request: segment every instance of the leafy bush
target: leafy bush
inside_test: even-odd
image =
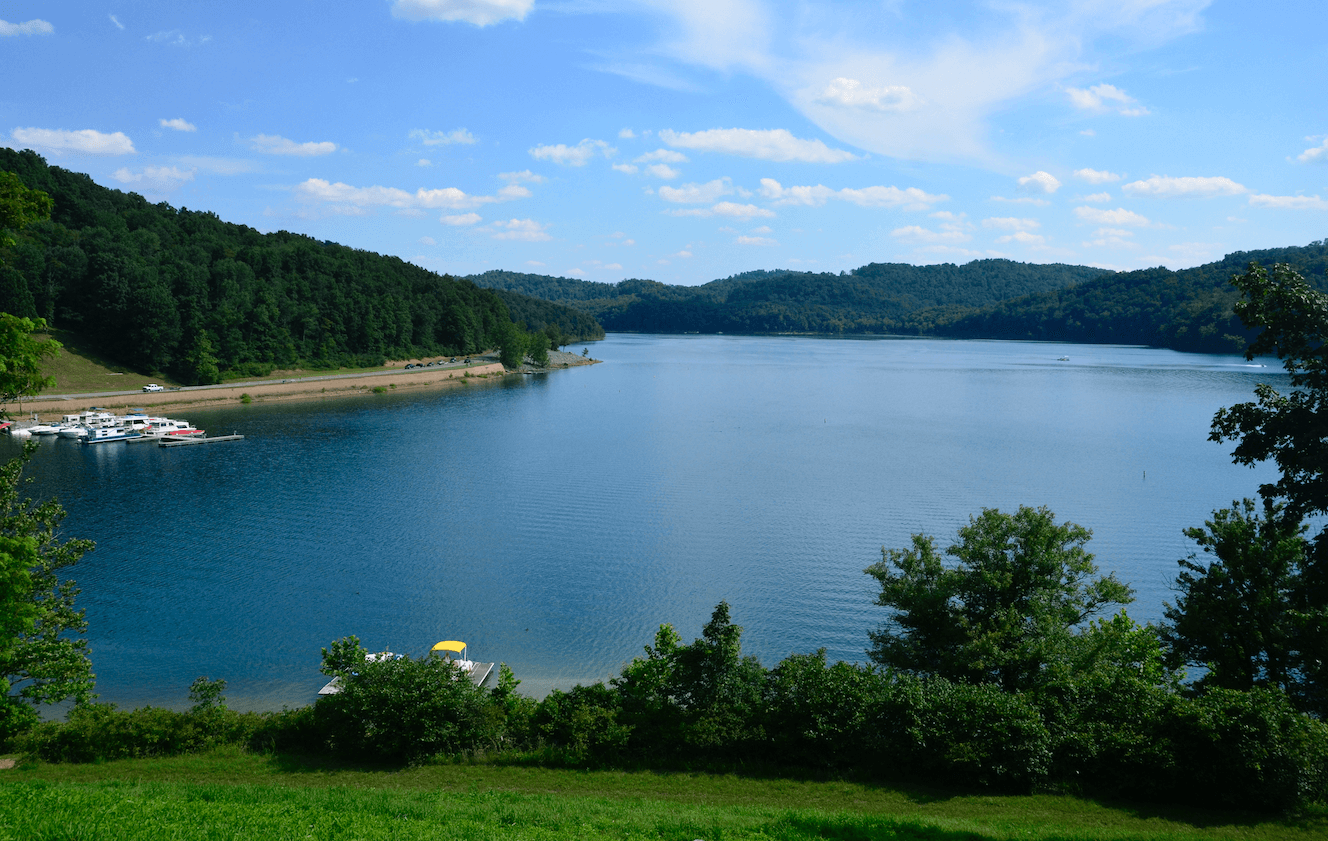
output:
[[[619,703],[614,691],[602,682],[588,686],[576,686],[568,692],[553,690],[539,705],[532,722],[535,733],[546,750],[570,764],[607,764],[623,758],[632,728],[619,722]]]
[[[358,665],[356,673],[343,676],[341,692],[320,699],[315,706],[315,725],[326,740],[325,745],[337,753],[388,761],[415,761],[435,754],[468,752],[497,745],[501,739],[501,718],[491,713],[492,698],[449,661],[433,655],[418,659],[403,656],[398,659],[370,660]]]
[[[1006,692],[992,684],[962,684],[939,678],[917,678],[901,674],[892,682],[888,695],[874,708],[872,725],[878,737],[878,772],[896,774],[905,770],[948,782],[1027,792],[1045,780],[1051,765],[1051,737],[1038,711],[1024,694]]]
[[[1328,724],[1298,712],[1284,692],[1258,687],[1247,692],[1215,688],[1194,700],[1181,700],[1173,706],[1162,728],[1176,760],[1170,790],[1177,799],[1215,806],[1287,811],[1328,799]]]
[[[119,710],[111,703],[93,703],[72,708],[63,722],[43,722],[15,738],[11,743],[19,752],[53,762],[87,762],[191,753],[223,745],[248,746],[257,734],[269,730],[274,714],[240,713],[221,707],[203,712],[180,712],[158,707],[144,707],[129,711]]]

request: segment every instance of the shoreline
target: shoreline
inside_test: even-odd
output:
[[[6,407],[20,423],[35,414],[42,416],[70,414],[95,407],[106,409],[188,410],[213,408],[240,403],[242,395],[248,394],[253,403],[280,402],[342,398],[356,394],[372,394],[375,387],[391,388],[393,392],[461,387],[473,381],[538,373],[598,363],[599,361],[564,352],[550,351],[549,367],[537,369],[527,366],[509,371],[496,361],[496,354],[474,356],[477,364],[404,370],[400,366],[416,360],[401,360],[390,363],[393,367],[384,370],[351,374],[330,374],[287,379],[188,387],[160,392],[126,391],[122,392],[39,396],[23,400],[20,412],[17,402]]]

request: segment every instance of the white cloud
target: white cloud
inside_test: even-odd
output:
[[[905,226],[892,231],[890,236],[903,242],[920,243],[958,243],[967,241],[971,238],[968,234],[957,230],[947,230],[938,232],[917,226]]]
[[[416,165],[418,167],[428,167],[432,166],[432,161],[427,158],[421,158],[417,160]]]
[[[773,232],[769,226],[763,225],[752,229],[748,232],[751,234],[768,234]]]
[[[714,129],[692,133],[677,132],[670,130],[660,131],[659,136],[667,145],[701,151],[726,153],[776,162],[837,163],[858,159],[852,153],[827,147],[822,141],[796,138],[785,129],[759,130],[733,128],[729,129]]]
[[[523,182],[534,183],[543,183],[547,180],[544,176],[533,173],[530,169],[503,173],[499,173],[498,178],[510,184],[518,184]]]
[[[11,133],[12,140],[24,147],[28,147],[60,154],[65,152],[92,155],[117,155],[132,154],[136,152],[130,139],[123,132],[103,133],[92,129],[78,130],[67,130],[32,128],[14,128]]]
[[[1074,209],[1075,215],[1081,219],[1099,225],[1121,227],[1146,227],[1152,224],[1146,217],[1122,208],[1110,210],[1081,206]]]
[[[540,261],[534,260],[527,260],[525,264],[535,267],[544,267],[546,264]]]
[[[194,170],[183,170],[176,167],[155,167],[149,166],[136,173],[126,168],[117,169],[112,175],[118,182],[155,194],[167,194],[195,178]]]
[[[490,226],[491,237],[495,239],[534,242],[551,240],[552,238],[546,231],[547,225],[536,222],[532,219],[515,219],[495,222]]]
[[[466,214],[456,215],[445,215],[441,216],[439,221],[445,225],[457,227],[474,225],[482,221],[482,217],[478,213],[471,212]]]
[[[618,137],[622,139],[633,139],[638,135],[630,128],[623,128],[618,132]]]
[[[118,19],[113,13],[107,16],[113,24],[120,30],[123,31],[125,27]]]
[[[417,241],[421,244],[429,246],[434,246],[438,243],[431,237],[427,236],[423,236]]]
[[[645,167],[645,172],[655,177],[665,180],[670,180],[676,178],[680,175],[680,171],[673,168],[665,164],[653,164]]]
[[[633,175],[637,173],[640,169],[636,165],[623,163],[625,164],[613,164],[612,169],[626,174]]]
[[[995,202],[1019,204],[1028,204],[1041,207],[1050,205],[1049,201],[1045,199],[1028,196],[1029,197],[1020,197],[1010,198],[998,196],[992,196],[990,200]]]
[[[715,215],[744,219],[757,218],[771,218],[775,217],[775,212],[750,204],[740,204],[726,201],[715,204],[711,209]]]
[[[1111,199],[1111,194],[1104,191],[1083,196],[1081,200],[1087,202],[1109,202]]]
[[[832,80],[817,100],[822,103],[881,111],[904,111],[913,109],[923,104],[920,98],[907,87],[897,85],[872,88],[864,86],[859,80],[842,77]]]
[[[996,241],[998,243],[1005,243],[1016,242],[1026,245],[1040,245],[1045,244],[1045,237],[1041,235],[1032,234],[1024,230],[1018,230],[1011,234],[999,237]]]
[[[197,130],[196,126],[181,118],[168,119],[162,118],[158,120],[162,128],[170,128],[178,131],[189,132],[194,132]]]
[[[1051,174],[1044,171],[1038,171],[1030,175],[1019,178],[1017,182],[1018,188],[1023,192],[1053,194],[1061,187],[1061,182]]]
[[[939,202],[948,200],[948,196],[941,194],[930,194],[918,188],[913,187],[902,189],[892,186],[874,186],[862,188],[846,188],[834,190],[823,185],[783,187],[777,180],[762,177],[759,191],[760,195],[781,205],[821,206],[829,199],[843,200],[863,207],[897,207],[909,210],[924,210]]]
[[[671,150],[661,148],[649,153],[644,154],[634,159],[635,162],[640,163],[660,162],[673,164],[688,163],[689,159],[681,153]]]
[[[534,0],[394,0],[391,11],[394,17],[413,21],[432,20],[448,22],[459,21],[470,23],[481,27],[499,23],[508,20],[522,21],[534,6]]]
[[[1309,148],[1297,157],[1297,160],[1303,163],[1318,162],[1328,161],[1328,139],[1324,139],[1321,145]]]
[[[325,155],[335,152],[338,148],[336,144],[331,141],[298,143],[280,136],[260,134],[249,139],[250,149],[265,154],[307,157]]]
[[[602,268],[606,270],[611,270],[618,271],[623,269],[622,265],[616,262],[602,266]]]
[[[1122,190],[1130,196],[1164,198],[1191,197],[1205,198],[1228,195],[1240,195],[1248,192],[1247,188],[1225,177],[1172,177],[1155,175],[1147,179],[1123,185]]]
[[[331,212],[345,214],[355,208],[355,215],[367,208],[380,207],[392,207],[401,210],[414,210],[443,208],[457,210],[469,209],[492,203],[528,197],[531,192],[517,184],[510,183],[493,196],[473,195],[454,187],[435,189],[420,188],[414,193],[397,188],[379,186],[355,187],[341,182],[331,183],[322,179],[310,178],[295,187],[296,200],[307,203],[319,203],[328,205]]]
[[[1113,108],[1123,116],[1142,116],[1149,113],[1148,109],[1138,104],[1136,100],[1128,95],[1122,90],[1110,84],[1099,84],[1087,89],[1066,88],[1072,104],[1080,109],[1094,111],[1101,111]]]
[[[720,197],[734,192],[729,178],[725,177],[702,184],[693,183],[685,184],[678,188],[663,186],[659,188],[658,195],[666,201],[677,203],[689,203],[698,204],[714,202]]]
[[[772,218],[776,215],[773,211],[750,204],[740,204],[726,201],[717,203],[708,208],[684,209],[667,211],[669,215],[681,217],[691,216],[704,218],[714,216],[721,216],[740,219],[763,218]]]
[[[1254,194],[1249,197],[1249,205],[1257,207],[1280,209],[1301,209],[1328,210],[1328,202],[1317,196],[1276,196],[1264,194]]]
[[[578,167],[583,166],[598,154],[602,153],[606,158],[611,156],[618,151],[603,141],[586,138],[575,146],[570,147],[563,144],[537,146],[528,150],[529,154],[539,160],[548,160],[561,165]]]
[[[735,243],[742,245],[772,246],[779,245],[775,239],[759,236],[747,236],[744,235],[736,237]]]
[[[902,159],[983,165],[999,172],[1009,164],[990,144],[999,133],[991,121],[1090,68],[1112,64],[1118,55],[1136,55],[1203,27],[1202,13],[1212,0],[1073,0],[1069,2],[964,2],[959,13],[926,14],[900,0],[850,4],[847,13],[831,5],[773,3],[766,0],[646,0],[641,3],[662,20],[658,41],[624,50],[606,69],[646,83],[678,88],[694,85],[691,67],[722,76],[744,75],[763,82],[835,141],[870,152]],[[841,78],[905,87],[918,98],[919,106],[905,111],[884,111],[823,101],[828,81]]]
[[[10,37],[22,35],[40,35],[51,34],[55,31],[53,25],[45,20],[34,19],[21,23],[9,23],[0,19],[0,37]]]
[[[1122,176],[1108,171],[1100,171],[1089,168],[1076,169],[1073,174],[1077,178],[1095,185],[1099,184],[1115,182],[1121,180]]]
[[[476,137],[464,128],[458,128],[446,133],[438,130],[433,131],[422,129],[415,129],[409,132],[408,137],[419,141],[426,146],[449,145],[457,144],[470,145],[478,142]]]
[[[1027,231],[1040,227],[1040,221],[1029,218],[1003,217],[991,217],[983,220],[981,224],[985,228],[993,228],[998,230]]]

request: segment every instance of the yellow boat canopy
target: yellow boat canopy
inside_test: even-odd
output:
[[[441,641],[434,645],[431,650],[433,652],[448,652],[460,654],[466,650],[466,643],[459,641]]]

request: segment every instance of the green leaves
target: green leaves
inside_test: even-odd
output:
[[[959,542],[945,550],[957,562],[947,563],[937,551],[933,537],[914,535],[911,549],[882,551],[882,561],[864,570],[882,585],[876,604],[894,609],[886,624],[870,634],[873,644],[869,654],[877,663],[911,672],[969,682],[994,682],[1010,692],[1035,686],[1048,665],[1064,658],[1075,628],[1107,606],[1132,601],[1131,589],[1113,576],[1097,577],[1092,555],[1083,550],[1092,532],[1072,523],[1057,524],[1049,509],[1022,506],[1012,515],[988,508],[959,530]]]

